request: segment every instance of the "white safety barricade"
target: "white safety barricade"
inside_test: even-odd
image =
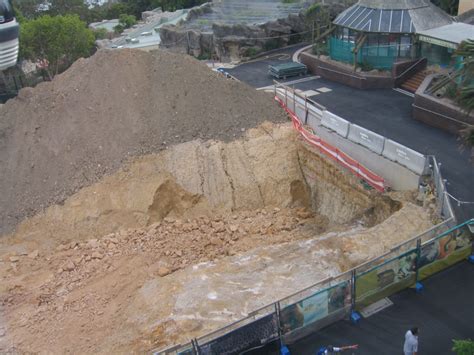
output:
[[[276,88],[276,96],[282,100],[284,101],[282,102],[286,102],[286,97],[285,99],[286,91],[284,88]]]
[[[348,139],[365,147],[380,155],[382,154],[384,147],[385,138],[382,136],[371,131],[354,124],[350,124]]]
[[[383,152],[383,156],[404,166],[418,174],[423,174],[426,164],[426,156],[400,144],[391,140],[386,139],[384,148]]]
[[[302,106],[299,102],[296,104],[296,108],[295,113],[300,120],[301,122],[305,123],[307,118],[306,115],[306,110],[304,104]]]
[[[341,136],[345,138],[347,137],[349,130],[349,122],[332,113],[328,111],[323,111],[322,114],[321,124],[327,128],[334,131],[340,135]]]
[[[319,120],[321,120],[322,116],[324,111],[320,109],[314,105],[308,102],[307,105],[309,113],[310,114],[312,114],[318,117]]]

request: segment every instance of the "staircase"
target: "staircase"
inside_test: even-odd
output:
[[[418,88],[421,84],[427,75],[431,74],[428,70],[424,70],[419,72],[418,72],[409,78],[404,82],[401,84],[401,88],[405,90],[410,92],[415,93]]]

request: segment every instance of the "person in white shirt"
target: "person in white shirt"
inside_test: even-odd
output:
[[[405,340],[403,349],[404,353],[404,355],[417,355],[418,353],[418,329],[417,327],[413,327],[413,328],[407,331],[405,335]]]

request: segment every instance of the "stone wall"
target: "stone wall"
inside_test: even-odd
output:
[[[424,123],[447,131],[458,135],[459,130],[464,128],[468,125],[474,125],[474,114],[469,115],[465,112],[445,99],[441,99],[425,93],[426,90],[430,84],[434,77],[434,75],[428,75],[425,79],[416,92],[412,111],[413,118]]]

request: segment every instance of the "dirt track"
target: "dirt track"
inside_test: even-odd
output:
[[[60,202],[81,188],[95,182],[101,177],[116,170],[130,157],[159,151],[173,144],[199,138],[208,139],[230,140],[240,136],[248,129],[264,121],[285,121],[286,117],[274,104],[270,95],[258,92],[245,85],[225,78],[221,75],[210,71],[206,66],[193,58],[159,51],[153,54],[135,50],[100,51],[91,58],[78,61],[67,71],[48,83],[44,83],[33,89],[23,89],[17,98],[9,101],[2,107],[0,123],[0,207],[0,235],[10,231],[26,216],[31,216],[49,205]]]

